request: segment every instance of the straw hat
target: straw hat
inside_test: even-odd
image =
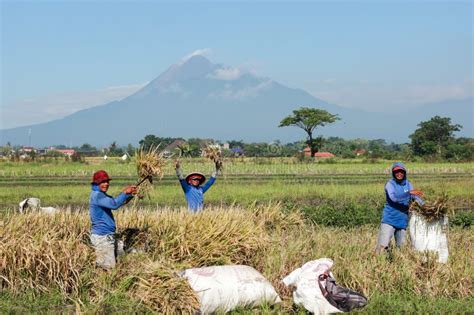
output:
[[[188,174],[185,179],[187,183],[193,177],[198,177],[200,178],[199,181],[201,185],[206,179],[205,175],[199,172],[193,172],[189,174]]]

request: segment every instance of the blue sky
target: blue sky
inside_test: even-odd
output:
[[[433,102],[471,97],[473,89],[473,2],[382,1],[310,2],[167,2],[57,1],[51,2],[1,1],[1,98],[2,126],[9,127],[48,120],[91,105],[98,105],[109,100],[126,96],[192,52],[201,49],[212,62],[249,68],[288,86],[301,88],[320,98],[343,106],[374,111],[385,111]]]

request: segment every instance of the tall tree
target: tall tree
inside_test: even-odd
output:
[[[422,156],[427,155],[436,155],[441,156],[443,151],[454,139],[454,132],[458,131],[463,127],[458,124],[451,125],[451,118],[436,116],[427,121],[421,122],[418,124],[419,128],[415,130],[415,132],[409,136],[411,139],[411,144],[413,152],[416,155]]]
[[[291,126],[295,126],[304,130],[307,134],[307,138],[306,143],[311,151],[312,158],[317,151],[318,153],[318,148],[322,143],[322,136],[315,139],[313,137],[313,131],[319,126],[323,127],[327,124],[332,123],[340,119],[337,115],[332,114],[324,110],[315,108],[301,107],[301,108],[293,111],[293,114],[286,117],[281,121],[279,127]]]

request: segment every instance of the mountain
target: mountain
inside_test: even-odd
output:
[[[1,130],[1,143],[24,144],[28,143],[28,132],[31,128],[31,143],[36,146],[41,146],[57,144],[78,145],[85,143],[101,146],[108,145],[114,141],[123,145],[130,143],[135,144],[147,134],[186,138],[195,137],[225,140],[240,139],[247,141],[271,141],[277,139],[284,141],[294,141],[304,137],[304,133],[296,128],[278,128],[279,122],[293,110],[302,106],[317,107],[339,115],[341,120],[332,125],[316,130],[316,135],[335,136],[350,138],[384,139],[397,142],[405,142],[421,120],[426,120],[435,115],[449,112],[455,123],[460,123],[472,133],[472,99],[468,100],[456,107],[442,104],[415,109],[410,113],[399,113],[395,110],[392,114],[374,113],[344,108],[321,100],[300,89],[289,88],[268,78],[256,76],[221,64],[214,64],[202,56],[194,56],[182,63],[173,65],[143,88],[125,99],[86,109],[58,120],[30,126]]]

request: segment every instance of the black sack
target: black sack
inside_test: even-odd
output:
[[[366,297],[361,294],[350,289],[337,284],[334,278],[332,278],[329,274],[325,273],[320,275],[318,283],[321,290],[323,294],[330,304],[342,311],[347,312],[357,308],[362,308],[366,305],[368,301]],[[325,287],[320,283],[326,279],[326,285]]]

